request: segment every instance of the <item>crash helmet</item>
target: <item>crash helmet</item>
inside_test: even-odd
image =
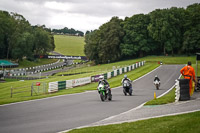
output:
[[[158,77],[156,74],[155,77]]]
[[[99,75],[99,79],[101,82],[104,78],[105,77],[101,75],[100,77]]]
[[[127,75],[124,75],[125,80],[127,77]]]

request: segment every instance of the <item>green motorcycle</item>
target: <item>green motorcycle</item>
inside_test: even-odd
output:
[[[106,85],[105,85],[102,83],[100,83],[98,87],[98,91],[100,95],[101,100],[104,101],[108,98],[109,101],[113,100],[112,99],[111,91],[107,89],[106,90]]]

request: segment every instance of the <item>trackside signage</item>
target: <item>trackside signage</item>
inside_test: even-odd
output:
[[[61,55],[36,55],[33,57],[37,58],[41,58],[54,59],[61,59],[74,60],[87,60],[87,57],[83,56],[75,56]]]
[[[92,76],[91,79],[92,82],[98,82],[99,80],[99,76],[101,75],[94,75],[96,76]]]
[[[87,78],[83,78],[72,80],[72,85],[73,87],[86,84],[91,83],[91,77],[85,77]]]

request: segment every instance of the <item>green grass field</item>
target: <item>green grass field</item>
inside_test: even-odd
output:
[[[169,116],[158,118],[154,118],[146,120],[143,120],[135,122],[126,123],[110,125],[105,126],[91,127],[80,129],[75,129],[71,131],[68,132],[71,133],[199,133],[200,131],[199,125],[200,121],[200,112],[195,112],[193,113],[184,114],[173,116]]]
[[[55,51],[64,55],[82,56],[85,56],[84,51],[84,37],[71,36],[61,35],[54,35],[55,43],[56,46]]]

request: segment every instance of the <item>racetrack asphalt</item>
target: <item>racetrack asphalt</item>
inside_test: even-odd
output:
[[[19,133],[25,132],[32,133],[53,133],[87,125],[98,122],[107,118],[110,118],[110,116],[116,116],[125,112],[129,111],[134,108],[140,105],[149,100],[153,99],[154,91],[159,96],[165,92],[175,84],[175,80],[179,77],[180,73],[179,71],[184,65],[163,65],[158,68],[154,71],[143,77],[139,79],[135,82],[133,82],[133,96],[124,96],[122,91],[122,87],[117,87],[116,89],[112,89],[113,101],[108,101],[102,102],[97,91],[92,91],[83,93],[67,95],[60,96],[25,102],[0,106],[0,133],[8,133],[12,132]],[[154,75],[158,75],[161,81],[161,85],[160,90],[156,90],[153,84]]]

